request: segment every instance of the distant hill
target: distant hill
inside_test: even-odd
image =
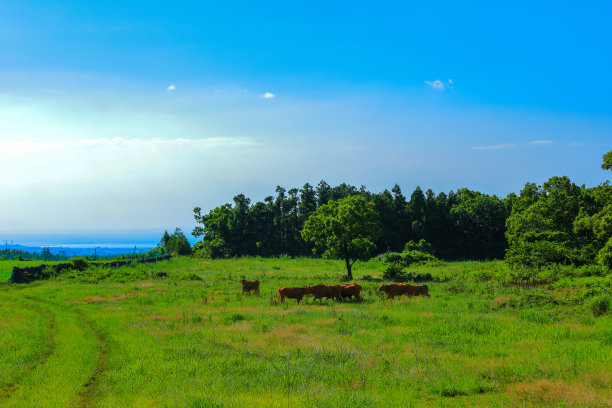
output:
[[[0,249],[14,249],[31,253],[41,253],[44,248],[49,248],[49,251],[53,254],[62,254],[69,257],[76,256],[91,256],[95,254],[98,256],[114,256],[124,254],[130,254],[134,253],[134,246],[120,245],[121,246],[105,245],[87,245],[65,246],[27,246],[15,244],[0,245]],[[136,245],[136,253],[151,250],[155,246],[147,245],[140,246]]]

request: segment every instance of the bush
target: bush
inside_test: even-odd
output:
[[[385,263],[397,263],[399,264],[403,262],[403,259],[400,253],[394,252],[387,252],[382,254],[377,257],[377,260],[381,261]]]
[[[416,282],[426,282],[433,281],[433,276],[429,273],[409,272],[406,275],[406,280]]]
[[[600,265],[594,264],[589,265],[585,265],[577,269],[578,276],[585,277],[596,276],[603,277],[607,275],[610,271],[607,267]]]
[[[195,244],[193,248],[193,254],[197,257],[207,259],[229,258],[229,253],[224,240],[217,238],[214,239],[209,241],[201,241]]]
[[[190,272],[192,273],[187,273],[179,277],[180,280],[202,280],[201,276],[194,272]]]
[[[87,262],[83,259],[77,258],[79,259],[74,259],[72,262],[76,270],[81,271],[85,270],[88,266]]]
[[[389,252],[379,255],[377,259],[387,264],[397,264],[405,267],[417,263],[422,263],[435,261],[439,261],[436,257],[428,253],[417,250],[409,250],[401,253]]]
[[[408,275],[403,271],[403,267],[399,264],[395,263],[391,263],[393,264],[388,265],[383,274],[383,278],[385,281],[402,282],[408,280]]]
[[[415,263],[422,263],[439,260],[434,256],[428,253],[416,250],[412,250],[410,251],[405,251],[401,253],[402,259],[402,263],[405,267]]]
[[[597,317],[601,316],[606,313],[610,311],[610,307],[611,303],[609,295],[601,295],[591,299],[589,306],[594,316]]]
[[[525,281],[534,280],[538,270],[528,267],[514,266],[510,273],[511,280],[517,282]]]

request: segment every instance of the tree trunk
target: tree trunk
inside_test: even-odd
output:
[[[345,256],[345,261],[347,269],[347,276],[349,280],[353,280],[352,271],[351,272],[352,265],[348,256]]]

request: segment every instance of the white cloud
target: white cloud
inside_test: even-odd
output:
[[[438,80],[434,80],[436,81],[426,81],[424,82],[432,88],[438,90],[444,90],[445,88],[445,86],[442,81]]]
[[[552,144],[555,142],[551,140],[535,140],[528,143],[531,145],[545,145]]]
[[[276,95],[272,93],[268,92],[266,92],[260,96],[264,99],[272,99],[276,97]]]
[[[144,152],[155,149],[188,149],[226,147],[236,147],[247,146],[256,144],[251,140],[246,138],[214,137],[194,139],[183,138],[167,139],[156,138],[150,139],[114,137],[115,138],[105,138],[66,140],[42,141],[0,141],[0,156],[6,160],[19,155],[29,155],[44,152],[57,151],[79,153],[90,149],[98,152],[102,149],[122,149]]]
[[[493,150],[508,149],[516,147],[516,143],[510,143],[506,144],[501,144],[485,146],[478,146],[472,147],[472,150]]]
[[[173,85],[168,86],[167,91],[172,91],[176,90],[176,86],[172,84]]]
[[[448,81],[449,84],[452,85],[454,84],[453,80],[449,78]]]

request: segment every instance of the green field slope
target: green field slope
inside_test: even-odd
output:
[[[277,287],[338,283],[344,271],[342,262],[304,259],[239,259],[211,261],[180,258],[155,264],[121,268],[117,270],[93,269],[52,281],[0,286],[0,347],[0,407],[262,407],[553,406],[612,406],[612,318],[604,303],[612,285],[612,276],[567,277],[543,286],[525,288],[509,285],[510,271],[502,262],[481,263],[471,262],[420,266],[409,270],[433,275],[429,283],[431,298],[403,298],[385,302],[376,292],[384,265],[376,262],[356,263],[353,275],[365,289],[362,302],[313,301],[278,303]],[[261,296],[241,295],[240,278],[261,280]]]

